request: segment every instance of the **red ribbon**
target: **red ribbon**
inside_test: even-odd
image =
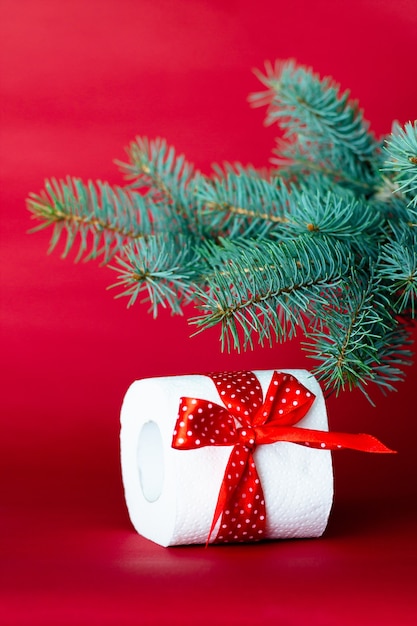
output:
[[[297,427],[293,426],[307,415],[316,397],[292,375],[274,371],[264,400],[260,383],[252,371],[239,371],[208,374],[215,384],[224,406],[202,399],[187,397],[181,397],[178,417],[173,435],[172,447],[181,450],[187,450],[210,446],[233,446],[226,468],[207,541],[207,544],[221,515],[221,520],[215,542],[241,542],[261,540],[265,537],[266,523],[266,509],[262,485],[256,469],[253,454],[255,446],[283,441],[326,450],[334,450],[346,448],[368,452],[387,453],[393,452],[372,435],[337,433]]]

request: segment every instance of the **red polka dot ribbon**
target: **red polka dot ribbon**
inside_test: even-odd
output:
[[[258,378],[250,371],[210,373],[224,406],[202,399],[183,396],[180,400],[179,413],[173,435],[172,447],[181,450],[187,450],[210,446],[233,446],[226,468],[207,541],[208,544],[217,522],[221,518],[215,542],[219,543],[256,541],[265,537],[266,525],[266,507],[261,482],[256,469],[253,454],[255,446],[283,441],[290,442],[314,448],[333,450],[347,448],[369,452],[394,452],[370,435],[328,432],[297,427],[293,426],[307,415],[316,397],[292,375],[274,371],[264,399]]]

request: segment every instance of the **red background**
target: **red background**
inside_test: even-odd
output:
[[[271,59],[292,57],[339,81],[361,104],[377,135],[389,132],[393,118],[403,122],[416,118],[415,43],[417,12],[414,0],[281,1],[55,0],[0,0],[1,110],[0,130],[2,406],[0,444],[0,624],[8,625],[253,624],[416,624],[417,603],[414,597],[416,574],[415,365],[407,371],[407,381],[386,398],[375,392],[376,409],[357,392],[328,400],[331,428],[370,432],[398,451],[396,457],[345,452],[335,456],[336,496],[328,531],[322,539],[229,548],[159,548],[135,534],[127,517],[120,477],[118,444],[119,410],[126,389],[135,378],[210,370],[310,367],[297,343],[240,354],[220,354],[217,329],[192,339],[186,319],[163,314],[154,321],[140,305],[126,311],[124,300],[115,301],[106,288],[116,276],[94,263],[77,265],[54,254],[47,258],[48,233],[26,234],[33,225],[25,208],[25,196],[42,188],[45,177],[71,175],[120,183],[122,179],[113,163],[136,134],[164,137],[206,173],[212,162],[235,161],[262,166],[269,161],[275,130],[263,128],[263,111],[249,109],[246,96],[260,86],[250,70]]]

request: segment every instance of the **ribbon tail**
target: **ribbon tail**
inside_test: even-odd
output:
[[[396,453],[396,451],[391,449],[386,446],[374,436],[362,433],[356,434],[324,431],[302,428],[280,426],[274,433],[272,429],[268,432],[267,427],[260,427],[257,429],[259,433],[257,440],[258,444],[285,441],[303,445],[314,448],[333,450],[348,449],[372,453]]]
[[[228,484],[227,476],[228,472],[228,465],[225,471],[225,473],[220,489],[217,502],[210,529],[207,538],[206,542],[205,547],[208,547],[210,540],[216,525],[220,517],[225,509],[228,502],[231,496],[233,496],[233,489]]]

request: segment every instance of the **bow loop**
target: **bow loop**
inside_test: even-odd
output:
[[[297,380],[293,375],[275,371],[270,382],[263,404],[257,412],[254,420],[254,424],[261,425],[268,423],[268,425],[283,425],[290,426],[298,422],[307,414],[315,399],[315,395]]]
[[[234,445],[236,438],[236,433],[235,422],[231,414],[223,407],[213,402],[189,397],[181,397],[177,422],[173,434],[172,447],[177,449],[186,450],[213,445]]]

